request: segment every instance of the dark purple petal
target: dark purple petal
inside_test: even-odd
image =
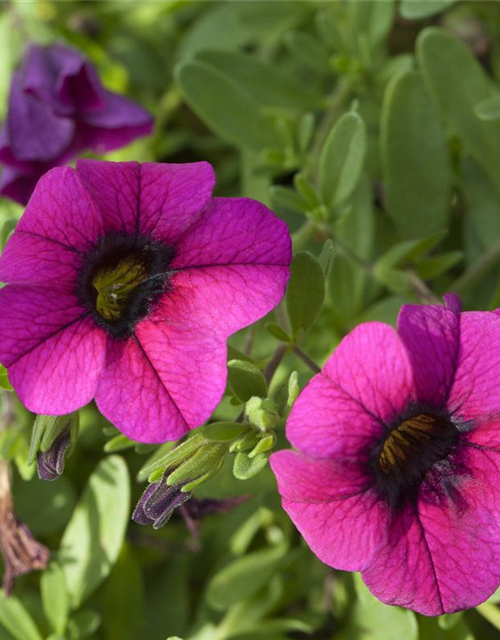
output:
[[[133,102],[115,93],[104,91],[105,105],[103,109],[86,112],[82,117],[82,122],[79,126],[81,134],[85,137],[87,147],[101,151],[108,151],[124,146],[136,138],[151,134],[153,124],[152,116],[146,111]]]
[[[11,152],[18,161],[49,161],[62,154],[72,141],[75,130],[75,123],[72,119],[56,116],[52,107],[33,96],[24,92],[22,86],[19,72],[13,76],[9,101],[8,120],[8,133]]]
[[[26,205],[30,197],[33,192],[38,181],[38,176],[35,177],[23,174],[21,170],[5,166],[2,170],[0,180],[0,194],[6,196],[22,205]]]

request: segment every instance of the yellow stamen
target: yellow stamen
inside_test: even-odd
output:
[[[118,263],[115,268],[101,270],[93,279],[92,284],[98,293],[96,303],[96,311],[105,319],[110,321],[119,319],[125,306],[134,290],[144,281],[147,276],[147,271],[142,263],[132,258],[127,258]]]

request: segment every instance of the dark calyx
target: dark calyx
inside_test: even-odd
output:
[[[150,313],[152,307],[169,288],[172,273],[171,264],[175,254],[174,247],[145,236],[136,236],[123,233],[110,233],[101,238],[97,244],[85,254],[77,283],[77,294],[98,325],[105,329],[112,337],[125,339],[132,335],[137,324]],[[114,296],[114,302],[108,297],[111,306],[103,311],[102,298],[107,295]]]
[[[448,459],[459,441],[460,432],[450,415],[425,408],[413,407],[393,425],[389,427],[384,437],[373,450],[369,462],[371,474],[374,478],[376,489],[392,510],[396,510],[404,506],[410,501],[416,501],[419,486],[429,471],[439,463]]]

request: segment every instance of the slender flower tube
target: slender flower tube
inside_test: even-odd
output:
[[[299,452],[279,451],[270,458],[277,479],[283,506],[318,558],[339,570],[360,571],[369,589],[384,603],[406,607],[427,615],[438,615],[476,606],[489,597],[500,584],[500,384],[500,316],[495,312],[461,312],[457,296],[446,295],[445,306],[404,305],[400,312],[397,332],[388,325],[373,322],[360,325],[342,341],[324,367],[297,398],[287,425],[287,438]]]
[[[205,421],[220,401],[226,384],[226,340],[232,333],[260,319],[281,301],[289,276],[291,241],[286,225],[261,203],[246,198],[211,198],[215,175],[210,165],[204,162],[190,164],[116,163],[80,160],[75,168],[55,168],[40,180],[27,208],[0,259],[0,279],[9,284],[0,291],[0,362],[8,368],[11,383],[28,410],[45,415],[65,415],[95,399],[99,410],[131,439],[152,443],[175,440]]]

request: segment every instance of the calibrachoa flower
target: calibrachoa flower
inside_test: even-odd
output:
[[[135,138],[150,134],[152,127],[152,118],[148,112],[126,98],[103,88],[94,67],[77,50],[58,44],[47,47],[33,45],[29,47],[19,70],[12,77],[7,118],[0,132],[0,162],[4,165],[0,182],[0,193],[23,204],[27,202],[39,178],[51,168],[65,164],[86,148],[102,152],[122,147]]]
[[[11,284],[0,291],[0,362],[8,368],[10,381],[27,408],[39,414],[58,415],[71,413],[94,398],[102,414],[134,440],[153,443],[176,439],[205,421],[221,399],[226,382],[226,340],[231,334],[263,317],[281,300],[289,275],[291,243],[287,226],[260,202],[244,198],[211,198],[215,178],[209,163],[175,164],[114,163],[80,159],[76,168],[55,168],[40,180],[27,208],[0,259],[0,280]]]
[[[296,401],[287,425],[287,437],[299,452],[279,451],[270,458],[285,508],[315,554],[327,564],[341,570],[360,571],[369,589],[384,603],[408,607],[429,616],[476,606],[490,596],[500,583],[500,316],[493,312],[461,312],[457,297],[445,296],[446,307],[405,305],[399,314],[399,334],[390,326],[376,322],[359,325],[342,341],[319,375],[315,376]]]

